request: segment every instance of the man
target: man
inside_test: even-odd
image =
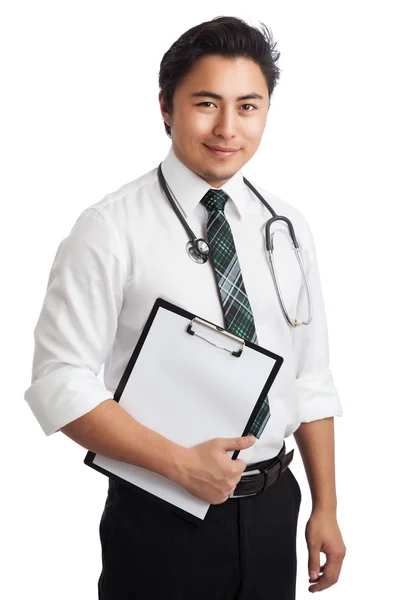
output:
[[[256,185],[277,212],[291,218],[303,255],[313,300],[312,323],[292,329],[283,317],[268,267],[262,235],[270,214],[244,182],[242,168],[256,152],[264,131],[271,97],[279,72],[269,30],[260,31],[235,18],[220,17],[186,31],[163,57],[159,76],[161,113],[173,146],[162,163],[162,173],[190,227],[211,244],[211,260],[198,264],[187,255],[187,236],[161,188],[155,168],[89,207],[80,216],[68,237],[59,246],[51,272],[46,296],[36,330],[32,385],[24,395],[47,436],[59,430],[92,452],[156,471],[212,505],[199,528],[146,497],[110,479],[107,499],[100,525],[103,567],[98,586],[101,600],[136,598],[234,600],[295,598],[296,575],[296,531],[301,492],[288,466],[291,456],[284,454],[284,439],[293,432],[306,469],[314,506],[306,527],[311,592],[324,590],[338,580],[345,549],[336,518],[333,417],[342,413],[329,369],[326,321],[313,240],[307,221],[298,210]],[[160,296],[232,332],[243,326],[252,340],[284,357],[284,363],[265,402],[262,424],[253,430],[255,437],[219,438],[185,449],[139,423],[109,396],[116,388],[156,298]],[[278,240],[281,286],[289,312],[304,319],[307,303],[301,275]],[[243,493],[250,476],[266,482],[255,494]],[[242,453],[234,462],[225,452],[240,449]],[[104,386],[96,376],[105,362]],[[320,551],[327,555],[326,565],[320,565]],[[224,257],[230,266],[220,267]]]

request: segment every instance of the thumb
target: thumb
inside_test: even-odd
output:
[[[222,445],[224,450],[233,450],[244,449],[254,444],[257,438],[253,435],[245,436],[234,438],[222,438]]]
[[[245,440],[246,445],[250,445],[249,446],[254,444],[257,438],[252,434],[250,435],[244,436],[240,439]]]
[[[320,571],[320,552],[318,547],[314,549],[310,549],[309,554],[308,566],[309,576],[312,581],[316,581],[318,579]]]

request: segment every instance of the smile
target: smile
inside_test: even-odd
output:
[[[214,155],[219,156],[226,158],[235,155],[238,151],[239,150],[231,151],[223,151],[212,148],[204,144],[207,149],[214,154]]]

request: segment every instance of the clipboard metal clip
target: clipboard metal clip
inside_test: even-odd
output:
[[[227,331],[220,327],[206,321],[198,317],[194,317],[189,324],[186,330],[190,335],[195,335],[206,341],[216,347],[223,349],[227,351],[236,357],[240,357],[243,351],[245,344],[243,339]],[[192,326],[195,321],[215,331],[232,339],[241,343],[240,350],[234,351],[214,343],[205,337],[199,334],[194,331]]]

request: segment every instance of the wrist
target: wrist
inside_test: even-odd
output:
[[[337,506],[337,500],[336,491],[334,483],[332,481],[324,483],[326,485],[313,486],[315,487],[311,490],[312,506],[312,511],[322,513],[329,513],[336,514]]]
[[[163,475],[172,481],[176,483],[180,483],[185,471],[188,457],[188,451],[189,449],[185,447],[178,444],[173,443],[170,447],[165,462],[164,470]]]
[[[312,507],[312,513],[324,514],[328,515],[328,514],[336,517],[337,508],[337,504],[336,503],[328,502],[313,502]]]

